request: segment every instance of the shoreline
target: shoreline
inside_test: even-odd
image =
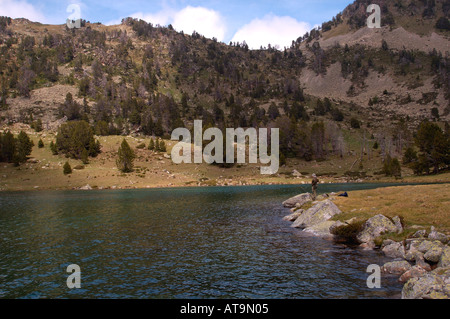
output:
[[[119,186],[115,185],[111,186],[90,186],[88,183],[84,186],[75,187],[71,186],[63,187],[48,187],[36,186],[17,189],[11,188],[0,188],[0,193],[7,192],[48,191],[78,191],[105,190],[135,190],[158,189],[192,188],[210,188],[215,187],[219,188],[236,187],[265,186],[287,186],[310,187],[310,185],[306,183],[293,183],[267,182],[255,183],[247,182],[243,184],[219,185],[209,185],[205,184],[197,185],[182,184],[164,185],[149,185],[145,187],[133,186]],[[411,182],[407,181],[395,181],[373,180],[362,180],[364,181],[330,182],[322,183],[319,185],[356,185],[373,184],[388,185],[382,187],[393,187],[429,185],[441,185],[450,184],[450,181],[433,181],[435,182],[425,181],[422,182],[416,181]],[[91,188],[84,188],[87,186]]]
[[[399,293],[402,299],[450,299],[450,292],[447,288],[450,277],[450,233],[449,214],[447,210],[448,196],[448,182],[446,187],[441,189],[440,185],[434,184],[430,189],[424,190],[426,185],[418,185],[404,188],[399,191],[413,194],[414,187],[423,192],[419,202],[427,205],[440,203],[434,206],[420,206],[410,210],[404,210],[407,204],[399,203],[391,206],[388,197],[397,197],[398,189],[384,188],[351,192],[349,197],[339,197],[340,193],[333,193],[320,195],[314,200],[309,193],[301,194],[286,200],[282,205],[287,209],[291,212],[282,219],[291,223],[291,227],[296,228],[312,236],[343,244],[352,249],[377,251],[390,260],[379,267],[380,274],[396,276],[402,285],[402,289]],[[379,194],[378,200],[384,208],[370,207],[373,202],[361,201],[361,198],[373,198],[374,192]],[[352,209],[350,214],[346,211],[352,207],[349,202],[356,202],[356,207],[363,206],[363,210]],[[422,207],[425,207],[428,217],[420,223],[420,215],[423,211]],[[433,207],[433,213],[429,214],[430,207]],[[410,202],[414,202],[414,197],[410,196]],[[385,207],[390,214],[385,213]]]

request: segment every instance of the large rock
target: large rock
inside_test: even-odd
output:
[[[316,204],[301,215],[297,219],[293,224],[292,227],[299,228],[306,228],[314,226],[330,220],[332,217],[341,213],[340,209],[330,200],[326,200]]]
[[[450,296],[450,278],[447,273],[441,276],[438,272],[433,272],[425,275],[425,276],[413,278],[408,281],[404,286],[402,292],[402,299],[448,299]]]
[[[382,250],[387,257],[394,258],[404,258],[405,256],[405,250],[403,244],[399,242],[394,242],[384,247]]]
[[[440,267],[450,267],[450,247],[446,246],[445,246],[442,253],[440,257],[440,259],[437,266]]]
[[[362,243],[373,243],[374,239],[385,233],[392,232],[397,232],[398,230],[395,224],[388,218],[381,214],[373,217],[367,220],[362,231],[357,235],[357,239]]]
[[[410,264],[407,261],[404,260],[400,261],[395,261],[389,262],[383,265],[382,270],[384,273],[395,274],[402,274],[408,271],[412,268]]]
[[[430,234],[428,235],[428,239],[435,240],[442,242],[444,244],[448,243],[449,240],[447,236],[444,234],[436,231],[434,227],[432,225]]]
[[[310,233],[316,236],[325,238],[329,238],[334,237],[331,233],[330,230],[335,224],[340,222],[330,221],[326,221],[321,223],[304,229],[304,232]]]
[[[424,255],[424,259],[430,262],[434,263],[438,263],[440,260],[441,256],[443,252],[443,247],[441,247],[438,245],[434,245],[432,248],[427,251]]]
[[[417,266],[414,266],[409,270],[402,274],[402,275],[399,280],[401,282],[406,282],[413,278],[417,278],[425,276],[427,273],[427,271],[421,267]]]
[[[283,202],[283,206],[288,208],[292,208],[297,206],[295,205],[298,204],[297,207],[300,207],[304,205],[305,203],[310,202],[312,201],[312,197],[310,193],[304,193],[291,198]]]

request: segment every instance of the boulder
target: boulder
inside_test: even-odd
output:
[[[426,271],[431,271],[431,266],[425,260],[423,256],[419,251],[415,259],[415,266],[417,266],[425,270]]]
[[[437,266],[440,267],[450,267],[450,247],[446,246],[443,249],[443,251],[440,257],[440,259]]]
[[[357,239],[362,243],[373,243],[374,239],[378,237],[384,233],[391,232],[397,232],[397,228],[393,222],[388,218],[383,215],[379,214],[367,220],[362,231],[357,235]]]
[[[325,200],[314,205],[314,206],[307,210],[300,216],[297,219],[293,224],[292,227],[299,228],[306,228],[314,226],[322,223],[331,219],[332,217],[341,213],[340,209],[330,200]]]
[[[418,278],[426,275],[427,273],[427,271],[421,267],[417,266],[413,266],[411,269],[402,274],[402,275],[399,280],[401,282],[406,282],[410,280],[412,278]]]
[[[403,244],[399,242],[394,242],[384,247],[382,250],[387,257],[394,258],[404,258],[405,256],[405,250]]]
[[[326,221],[321,223],[304,229],[304,232],[310,233],[316,236],[326,238],[330,238],[334,236],[330,233],[330,228],[337,222],[333,221]]]
[[[434,246],[433,242],[428,240],[424,240],[426,241],[421,242],[419,246],[418,245],[417,250],[424,254]]]
[[[92,190],[92,187],[88,184],[82,187],[80,187],[80,190]]]
[[[293,222],[305,211],[301,209],[299,209],[297,210],[291,214],[284,217],[283,220]]]
[[[450,296],[450,281],[448,275],[440,275],[434,272],[432,272],[420,277],[416,277],[409,280],[404,286],[402,292],[402,299],[448,299]]]
[[[441,256],[443,252],[443,247],[441,247],[437,245],[433,245],[433,247],[427,251],[424,255],[424,259],[430,262],[434,263],[438,263],[440,260]]]
[[[408,271],[412,268],[410,264],[407,261],[404,260],[400,261],[395,261],[389,262],[383,265],[382,270],[384,273],[395,274],[402,274]]]
[[[300,207],[304,205],[305,203],[310,202],[312,201],[312,197],[310,193],[304,193],[291,198],[283,202],[283,206],[288,208],[292,208],[297,206],[295,205],[298,204],[297,207]]]
[[[430,234],[428,235],[428,239],[435,240],[442,242],[443,244],[447,244],[449,240],[449,238],[444,234],[436,231],[434,227],[432,225]]]

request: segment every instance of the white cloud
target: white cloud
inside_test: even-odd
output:
[[[37,9],[31,4],[24,0],[0,0],[0,16],[7,16],[13,18],[26,18],[34,22],[39,22],[44,23],[48,21],[41,11]]]
[[[156,25],[166,26],[170,24],[178,31],[182,31],[187,34],[191,34],[195,31],[204,36],[210,38],[214,37],[219,41],[223,41],[226,33],[226,23],[222,16],[216,11],[207,8],[187,6],[184,9],[177,11],[170,9],[165,9],[155,13],[151,13],[137,12],[131,15],[132,18],[137,18]],[[121,19],[108,22],[106,25],[120,24]]]
[[[195,31],[209,38],[215,37],[219,41],[223,41],[226,30],[226,23],[220,14],[213,10],[202,7],[195,7],[187,6],[187,7],[178,12],[175,13],[172,24],[175,29],[190,34]]]
[[[262,46],[266,48],[269,43],[273,47],[282,48],[291,46],[292,42],[312,29],[308,23],[298,21],[292,17],[286,16],[281,17],[271,14],[259,19],[255,19],[250,22],[237,31],[232,40],[232,42],[239,42],[241,43],[245,41],[251,49],[258,49]]]
[[[154,25],[166,26],[171,23],[173,14],[173,12],[168,10],[164,10],[159,12],[152,14],[154,13],[148,13],[138,12],[131,15],[132,18],[135,18],[143,20],[151,23]]]

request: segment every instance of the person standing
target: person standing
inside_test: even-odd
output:
[[[313,179],[312,180],[312,194],[313,200],[315,200],[317,196],[317,186],[319,182],[319,180],[316,175],[317,174],[312,174]]]

